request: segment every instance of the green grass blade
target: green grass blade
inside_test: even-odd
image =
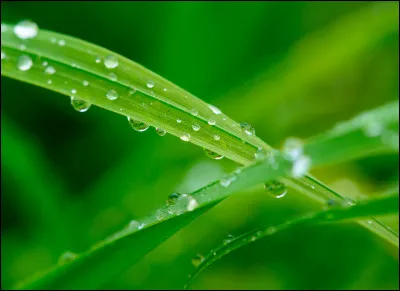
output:
[[[367,218],[371,216],[398,214],[399,210],[399,195],[397,190],[397,193],[382,196],[378,198],[370,199],[363,201],[356,205],[352,206],[346,203],[325,211],[310,213],[300,217],[275,226],[262,227],[244,234],[235,238],[211,251],[200,264],[196,269],[193,274],[189,276],[190,280],[185,288],[203,271],[205,270],[215,262],[225,256],[240,248],[267,236],[269,236],[281,231],[286,230],[295,226],[306,224],[328,222],[338,222],[342,220],[349,220]],[[372,224],[373,222],[368,219],[368,223]]]
[[[221,185],[220,181],[216,181],[192,193],[198,204],[197,210],[189,213],[185,204],[160,208],[156,212],[140,221],[144,225],[141,229],[137,227],[133,229],[127,228],[98,244],[69,264],[54,269],[38,279],[19,286],[20,288],[29,289],[41,288],[45,289],[74,288],[97,288],[109,278],[122,271],[139,260],[148,252],[218,202],[226,198],[231,194],[263,182],[292,174],[293,163],[283,154],[277,151],[273,155],[261,162],[242,169],[240,173],[231,173],[235,178],[228,187]],[[382,139],[378,136],[371,137],[360,133],[364,131],[364,126],[381,114],[381,108],[368,114],[369,117],[355,127],[353,120],[341,125],[342,129],[337,135],[333,135],[329,132],[325,138],[321,135],[322,142],[312,141],[304,146],[304,151],[311,159],[313,165],[320,165],[334,162],[331,156],[337,157],[332,147],[337,146],[350,149],[345,151],[347,159],[352,158],[350,154],[352,148],[353,156],[359,156],[358,151],[368,152],[373,148],[382,145]],[[385,106],[385,115],[393,116],[384,123],[385,128],[395,126],[398,122],[398,117],[392,113],[398,111],[398,103]],[[346,139],[342,138],[340,143],[335,142],[338,137],[352,136],[356,135],[358,144],[356,149],[352,144],[348,144]],[[387,234],[388,230],[385,229],[379,234],[398,247],[398,235],[394,237]],[[106,271],[109,265],[113,266],[113,272]],[[123,257],[123,263],[117,262]],[[337,198],[335,195],[329,198]]]

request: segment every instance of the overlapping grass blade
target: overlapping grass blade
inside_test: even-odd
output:
[[[277,150],[265,160],[242,169],[239,173],[235,172],[231,174],[232,183],[227,187],[216,181],[192,193],[192,197],[196,199],[198,206],[194,212],[187,212],[186,205],[166,206],[140,221],[144,228],[135,227],[134,229],[128,227],[101,242],[69,264],[57,267],[37,279],[18,286],[26,289],[93,288],[98,287],[108,279],[119,273],[138,261],[146,254],[166,239],[221,200],[238,191],[263,182],[287,175],[292,175],[293,162],[288,160],[286,156]],[[385,149],[391,146],[385,146],[384,132],[393,132],[388,129],[398,126],[398,118],[395,113],[398,109],[398,103],[392,103],[362,116],[362,122],[355,119],[340,125],[340,132],[338,128],[312,140],[304,146],[304,152],[310,157],[313,166],[318,166],[333,163],[341,157],[335,153],[335,147],[341,147],[346,160],[359,156],[360,152],[368,153],[377,148]],[[371,121],[376,121],[383,115],[391,117],[382,120],[382,133],[372,137],[364,134]],[[379,234],[393,244],[398,246],[398,235],[387,228],[383,228]],[[341,197],[331,196],[333,200]],[[348,143],[348,139],[353,139],[352,143]],[[109,265],[114,266],[110,272]],[[159,213],[163,214],[161,219]]]

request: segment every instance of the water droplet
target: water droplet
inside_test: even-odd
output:
[[[213,113],[217,115],[221,114],[222,113],[220,109],[212,105],[208,104],[208,106]]]
[[[110,73],[108,76],[110,80],[115,81],[117,81],[117,75],[114,73]]]
[[[85,80],[84,79],[83,84],[86,88],[89,84],[89,82]]]
[[[48,66],[48,62],[47,61],[43,61],[45,62],[42,62],[42,65],[43,67],[47,67]]]
[[[191,134],[185,133],[184,134],[180,136],[180,139],[184,141],[189,141],[191,136],[189,135]]]
[[[187,209],[188,211],[192,211],[196,208],[198,207],[198,203],[196,199],[189,195],[189,198],[188,196],[189,201],[187,205]]]
[[[166,92],[167,92],[167,88],[163,88],[163,91]]]
[[[85,101],[72,96],[71,97],[71,104],[76,111],[81,112],[85,112],[90,108],[91,104]]]
[[[166,131],[160,128],[157,128],[155,129],[157,134],[160,136],[164,136],[166,133]]]
[[[159,220],[163,220],[167,215],[167,213],[165,209],[158,209],[156,212],[156,219]]]
[[[77,90],[75,89],[71,89],[71,93],[74,94],[78,93],[77,92]]]
[[[131,88],[130,92],[129,90],[129,95],[131,95],[135,94],[136,90],[135,88]]]
[[[21,55],[23,56],[19,56],[17,60],[17,68],[22,71],[27,71],[32,67],[33,63],[32,58],[26,55]]]
[[[95,61],[96,63],[100,63],[101,62],[101,58],[100,57],[96,57]]]
[[[235,237],[232,235],[228,235],[223,241],[224,246],[225,245],[228,244],[233,240],[234,240]]]
[[[245,122],[241,123],[240,124],[240,125],[242,129],[247,135],[252,136],[250,135],[255,135],[255,131],[254,127],[247,123],[243,123]]]
[[[225,187],[229,187],[232,181],[231,181],[230,177],[225,177],[220,180],[220,184],[221,186],[227,188]]]
[[[181,123],[183,121],[181,119],[177,119],[176,121],[177,123]]]
[[[309,170],[311,166],[311,160],[309,157],[305,156],[301,156],[294,161],[292,169],[292,175],[295,177],[300,177],[305,175]]]
[[[51,43],[55,44],[57,41],[57,39],[53,37],[52,37],[50,41],[51,41]]]
[[[303,143],[300,139],[292,137],[285,139],[285,141],[283,147],[283,153],[287,155],[292,161],[294,161],[300,157],[303,153]]]
[[[47,84],[52,84],[52,80],[48,79],[50,80],[47,80]]]
[[[379,122],[369,122],[364,128],[364,134],[368,137],[375,137],[380,136],[384,128],[383,127]]]
[[[60,46],[64,46],[66,44],[65,40],[61,39],[58,41],[58,45]]]
[[[37,24],[29,20],[24,20],[20,22],[14,27],[14,32],[18,38],[23,39],[31,39],[36,37],[38,33],[39,28],[38,28]]]
[[[138,229],[138,228],[140,224],[139,222],[135,220],[131,220],[128,225],[128,229],[130,230],[134,230]]]
[[[138,226],[138,230],[140,230],[144,228],[145,224],[143,223],[142,223]]]
[[[201,127],[200,126],[199,124],[195,123],[192,125],[192,129],[195,131],[199,131]]]
[[[140,132],[146,131],[150,126],[148,124],[135,120],[130,117],[126,117],[128,118],[128,121],[132,128],[137,131]]]
[[[2,51],[1,52],[1,60],[5,59],[6,58],[6,54]]]
[[[256,161],[260,161],[264,160],[267,156],[267,151],[263,148],[258,148],[255,154],[254,155]]]
[[[197,254],[196,256],[192,258],[192,262],[191,260],[193,266],[196,267],[197,267],[204,261],[204,257],[200,254]]]
[[[213,136],[214,140],[219,141],[220,140],[220,136],[216,134]]]
[[[26,46],[23,44],[22,43],[19,47],[20,50],[23,51],[26,49]]]
[[[327,205],[330,207],[339,205],[338,204],[338,202],[337,201],[333,199],[329,199],[327,202]]]
[[[209,121],[208,119],[208,124],[211,125],[215,125],[216,123],[216,121],[212,119],[210,119]]]
[[[191,111],[190,111],[193,116],[197,116],[198,114],[198,110],[196,108],[192,108]]]
[[[221,155],[208,149],[204,148],[204,150],[207,156],[213,159],[214,159],[218,160],[223,158],[223,155]]]
[[[176,193],[173,193],[169,195],[167,200],[166,201],[167,206],[170,206],[176,204],[176,203],[181,196],[181,195],[182,194],[174,192]]]
[[[119,64],[118,59],[117,57],[112,55],[109,55],[104,58],[104,64],[106,68],[111,69],[118,67]]]
[[[367,223],[367,224],[372,225],[373,221],[372,220],[368,220]]]
[[[150,80],[146,83],[146,86],[151,89],[151,87],[152,89],[155,85],[154,81]]]
[[[59,257],[58,263],[61,264],[65,264],[70,262],[76,259],[77,258],[77,254],[69,251],[68,251],[64,253]]]
[[[115,90],[111,89],[112,90],[109,90],[106,94],[107,99],[112,100],[116,100],[118,98],[118,94]]]
[[[285,185],[284,184],[277,180],[274,180],[266,182],[264,186],[268,194],[275,198],[281,198],[285,196],[287,192],[287,189]]]

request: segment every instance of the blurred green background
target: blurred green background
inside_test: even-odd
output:
[[[219,108],[234,120],[253,124],[258,136],[273,146],[279,147],[287,136],[306,138],[327,130],[337,122],[398,98],[399,59],[398,2],[36,2],[1,1],[1,21],[13,24],[23,19],[32,19],[42,28],[71,35],[99,45],[132,59]],[[5,290],[18,281],[55,264],[64,251],[80,252],[124,226],[132,219],[140,218],[163,204],[169,193],[191,191],[238,167],[233,161],[208,159],[200,148],[169,135],[161,138],[152,129],[142,133],[132,131],[125,118],[93,106],[86,114],[79,113],[72,109],[69,98],[47,90],[1,77],[1,286]],[[191,288],[199,289],[398,289],[398,250],[355,224],[347,223],[298,228],[261,240],[227,256],[198,277]],[[204,254],[221,243],[228,234],[239,235],[258,226],[279,223],[314,208],[291,190],[283,199],[270,198],[260,185],[224,201],[174,236],[125,273],[110,281],[104,288],[133,289],[167,289],[182,288],[193,269],[190,259],[198,253]],[[398,182],[398,154],[387,154],[314,170],[313,174],[344,195],[355,197],[378,194]],[[398,218],[388,217],[385,221],[398,231]]]

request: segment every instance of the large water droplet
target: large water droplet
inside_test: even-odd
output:
[[[65,264],[70,262],[76,259],[77,258],[77,254],[69,251],[68,251],[64,253],[59,257],[58,263],[61,264]]]
[[[247,123],[243,123],[245,122],[241,123],[240,124],[240,125],[242,129],[247,135],[252,136],[250,135],[255,135],[255,130],[253,126]]]
[[[283,153],[285,154],[293,161],[299,158],[303,153],[303,143],[300,139],[292,137],[291,137],[285,140],[283,147]]]
[[[71,104],[76,111],[81,112],[85,112],[90,108],[91,104],[85,101],[72,96],[71,97]]]
[[[197,254],[196,256],[192,258],[192,262],[191,260],[193,266],[196,267],[197,267],[204,261],[204,257],[200,254]]]
[[[119,63],[117,58],[118,57],[111,55],[104,57],[104,64],[106,68],[111,69],[118,67]]]
[[[160,136],[164,136],[166,133],[166,131],[165,130],[160,128],[157,128],[155,129],[157,134]]]
[[[275,198],[281,198],[285,196],[287,192],[287,189],[285,185],[284,184],[277,180],[274,180],[266,182],[264,186],[268,194]]]
[[[106,94],[107,99],[112,100],[116,100],[118,98],[118,94],[115,90],[111,89],[112,90],[109,90]]]
[[[300,177],[305,175],[309,170],[311,166],[311,160],[309,157],[305,156],[301,156],[294,161],[292,169],[292,175],[295,177]]]
[[[175,193],[177,192],[170,194],[167,199],[166,202],[167,206],[170,206],[176,204],[181,195],[180,193]]]
[[[254,155],[254,156],[256,160],[256,161],[260,161],[264,160],[267,156],[267,151],[263,148],[258,148],[255,154]]]
[[[24,20],[20,22],[14,27],[14,32],[18,38],[23,39],[28,39],[35,38],[37,35],[39,29],[38,28],[37,24],[29,20]]]
[[[189,141],[191,136],[189,135],[191,134],[185,133],[184,134],[180,136],[180,139],[184,141]]]
[[[27,71],[32,67],[33,63],[32,58],[26,55],[21,55],[23,56],[19,56],[17,60],[17,68],[22,71]]]
[[[215,152],[212,151],[208,149],[204,148],[204,150],[207,156],[213,159],[214,159],[218,160],[223,158],[224,156]]]
[[[187,210],[189,211],[193,211],[194,209],[198,207],[198,203],[196,199],[193,197],[189,195],[188,199],[189,199],[187,206]]]
[[[195,123],[192,125],[192,129],[195,131],[199,131],[201,127],[200,126],[199,124]]]
[[[129,123],[133,129],[139,132],[142,132],[147,130],[150,126],[148,124],[135,120],[130,117],[127,117]]]
[[[56,69],[54,67],[50,66],[48,66],[47,68],[46,66],[45,73],[46,73],[50,75],[54,75],[52,74],[56,73]]]
[[[152,89],[155,85],[154,81],[150,80],[146,83],[146,86],[151,89],[151,87]]]
[[[208,104],[208,106],[213,113],[217,115],[221,114],[222,113],[220,109],[212,105]]]

